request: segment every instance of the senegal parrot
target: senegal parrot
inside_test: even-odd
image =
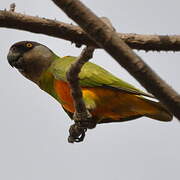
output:
[[[118,122],[132,120],[143,116],[162,121],[168,121],[172,120],[172,115],[161,103],[150,100],[147,98],[152,96],[138,89],[124,81],[116,77],[106,70],[99,66],[88,61],[83,67],[79,75],[79,80],[82,91],[84,101],[87,108],[96,122],[96,124],[112,122]],[[7,57],[9,64],[13,67],[17,68],[20,73],[28,79],[32,81],[40,87],[44,91],[48,93],[58,101],[72,120],[73,115],[75,111],[69,85],[66,78],[66,73],[72,64],[76,59],[76,57],[68,56],[62,58],[58,56],[46,46],[36,42],[30,41],[20,41],[11,46]]]

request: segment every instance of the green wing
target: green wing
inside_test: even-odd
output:
[[[106,70],[99,66],[93,63],[89,62],[87,62],[82,68],[80,73],[79,75],[80,83],[81,87],[95,87],[99,86],[102,87],[111,88],[130,93],[140,95],[151,97],[153,97],[152,95],[145,93],[124,81],[116,77],[112,74]],[[67,56],[65,57],[56,59],[50,68],[50,70],[56,79],[66,81],[67,83],[66,74],[66,73],[70,67],[71,64],[75,61],[76,57]]]

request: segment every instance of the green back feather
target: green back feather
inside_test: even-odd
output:
[[[152,95],[145,93],[142,91],[136,88],[130,84],[116,77],[112,74],[106,70],[99,66],[93,63],[89,62],[87,62],[82,68],[80,73],[79,76],[79,80],[81,87],[97,87],[112,88],[134,94],[147,96],[152,97]],[[68,56],[61,58],[56,58],[56,59],[51,66],[50,69],[49,69],[56,79],[65,81],[66,83],[67,81],[66,76],[66,72],[67,72],[71,65],[76,59],[76,57]]]

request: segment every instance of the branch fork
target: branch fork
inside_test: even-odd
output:
[[[78,0],[51,0],[60,8],[86,32],[89,36],[91,38],[102,48],[108,53],[124,68],[135,78],[138,80],[143,87],[157,98],[163,104],[180,120],[180,95],[164,81],[130,48],[123,40],[119,38],[118,34],[115,32],[105,23],[99,18],[88,8],[84,4]],[[165,43],[168,39],[164,39]]]

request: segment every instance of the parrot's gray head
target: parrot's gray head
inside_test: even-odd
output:
[[[7,56],[8,61],[11,66],[17,68],[24,76],[33,81],[37,83],[42,73],[43,72],[50,66],[53,61],[54,54],[50,49],[43,45],[39,43],[31,41],[20,41],[22,42],[18,42],[12,45]]]

